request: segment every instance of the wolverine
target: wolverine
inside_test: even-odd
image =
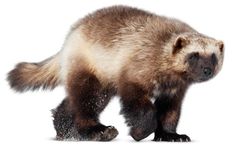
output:
[[[53,89],[59,85],[65,86],[66,96],[62,102],[57,108],[53,110],[53,121],[56,132],[56,138],[59,140],[69,140],[67,139],[84,140],[107,141],[114,139],[119,134],[115,127],[102,124],[99,120],[99,116],[113,96],[119,96],[121,105],[121,114],[123,114],[127,124],[130,128],[130,134],[134,140],[139,141],[155,132],[154,141],[190,141],[190,137],[176,132],[178,121],[180,117],[181,107],[185,93],[191,84],[206,81],[214,77],[220,70],[222,66],[224,54],[224,43],[220,41],[200,33],[185,23],[176,19],[157,15],[143,10],[126,6],[113,6],[101,9],[94,12],[81,19],[72,26],[68,35],[60,52],[49,58],[38,63],[29,63],[25,62],[17,64],[15,68],[8,73],[7,79],[12,89],[21,92],[39,89]]]

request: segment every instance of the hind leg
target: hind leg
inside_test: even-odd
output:
[[[113,127],[104,125],[99,122],[99,115],[107,105],[110,99],[114,94],[114,89],[110,87],[103,88],[96,76],[88,71],[82,71],[75,73],[71,75],[67,83],[67,90],[68,96],[66,100],[60,105],[56,111],[54,118],[58,115],[60,115],[58,120],[53,120],[62,126],[58,127],[54,122],[55,127],[60,128],[64,126],[65,130],[61,131],[57,131],[57,138],[62,139],[69,139],[86,140],[107,141],[111,140],[118,135],[118,131]]]
[[[74,122],[74,115],[69,109],[69,103],[67,98],[62,101],[62,102],[57,108],[52,110],[54,120],[53,121],[54,127],[56,131],[57,134],[56,137],[57,140],[63,140],[67,139],[78,138],[79,136],[76,130],[75,131]]]

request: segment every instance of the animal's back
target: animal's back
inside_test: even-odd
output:
[[[171,34],[175,33],[178,34],[183,32],[192,31],[194,30],[191,27],[184,23],[176,19],[169,18],[157,15],[147,11],[142,10],[135,8],[124,6],[115,6],[111,7],[105,8],[90,14],[84,18],[80,20],[72,27],[73,29],[82,28],[83,32],[87,37],[87,39],[92,41],[101,43],[105,46],[111,46],[115,43],[121,41],[123,36],[131,36],[135,34],[139,33],[144,35],[146,33],[157,34],[161,37],[161,36],[165,36],[167,38],[171,36],[167,34]],[[158,40],[162,40],[161,38]]]
[[[62,71],[63,78],[66,78],[69,71],[74,69],[77,64],[82,62],[92,70],[100,80],[107,81],[116,81],[124,67],[128,64],[132,66],[133,60],[142,61],[139,69],[143,69],[141,68],[151,64],[145,64],[146,54],[150,57],[150,53],[157,56],[162,54],[164,52],[161,51],[173,34],[178,34],[183,32],[192,31],[192,28],[185,24],[177,20],[155,15],[155,14],[134,8],[123,6],[114,6],[108,8],[102,9],[95,12],[78,21],[72,28],[71,32],[68,37],[62,54]],[[153,57],[154,60],[157,57]]]

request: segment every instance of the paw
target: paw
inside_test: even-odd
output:
[[[74,141],[109,141],[115,138],[118,134],[118,132],[116,128],[112,126],[105,126],[101,124],[97,124],[99,125],[88,127],[89,128],[79,129],[75,127],[72,127],[68,133],[62,135],[58,134],[57,134],[56,138],[57,140]]]
[[[118,134],[118,132],[116,128],[112,126],[108,126],[107,128],[102,131],[99,132],[99,135],[95,135],[95,137],[91,140],[100,141],[109,141],[115,138]]]
[[[154,139],[154,141],[161,141],[176,142],[189,142],[191,141],[190,137],[187,137],[189,136],[182,134],[184,135],[180,135],[176,133],[161,133],[157,134],[156,132]]]
[[[82,140],[95,141],[109,141],[115,138],[118,134],[118,132],[116,128],[112,126],[97,126],[89,128],[89,130],[84,132],[81,134],[81,138]]]
[[[153,133],[153,130],[151,129],[145,129],[134,127],[132,128],[131,129],[130,134],[132,138],[136,141],[139,141],[147,137],[152,133]]]

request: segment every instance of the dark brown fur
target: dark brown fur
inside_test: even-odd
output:
[[[98,79],[92,73],[82,66],[77,66],[82,68],[79,69],[84,71],[80,71],[74,74],[71,74],[67,81],[67,87],[68,96],[66,99],[68,103],[67,108],[73,115],[73,128],[77,135],[76,136],[70,135],[71,138],[82,140],[94,140],[107,141],[112,139],[118,135],[118,131],[113,127],[105,126],[100,123],[98,118],[100,114],[108,103],[111,97],[115,95],[114,89],[109,86],[105,88],[102,87]],[[59,138],[63,139],[67,139],[66,137],[60,136]],[[58,133],[62,130],[56,129]]]
[[[179,83],[173,82],[170,80],[160,86],[161,93],[160,95],[156,97],[155,106],[157,110],[157,124],[158,122],[157,128],[155,132],[155,136],[154,140],[157,141],[190,141],[189,137],[185,135],[177,135],[176,130],[177,126],[180,115],[182,101],[186,90],[189,84],[185,84],[178,82]],[[177,88],[177,90],[175,94],[171,94],[168,92],[164,91],[169,89],[167,88],[174,88],[172,87]]]
[[[121,102],[123,106],[122,109],[121,113],[123,114],[126,119],[127,124],[131,127],[131,129],[130,133],[133,138],[138,141],[146,137],[155,130],[157,124],[156,123],[156,112],[154,107],[148,97],[148,90],[145,90],[142,86],[137,83],[133,82],[131,82],[128,80],[122,79],[121,81],[120,79],[120,84],[119,89],[120,89],[119,93],[121,97]]]

